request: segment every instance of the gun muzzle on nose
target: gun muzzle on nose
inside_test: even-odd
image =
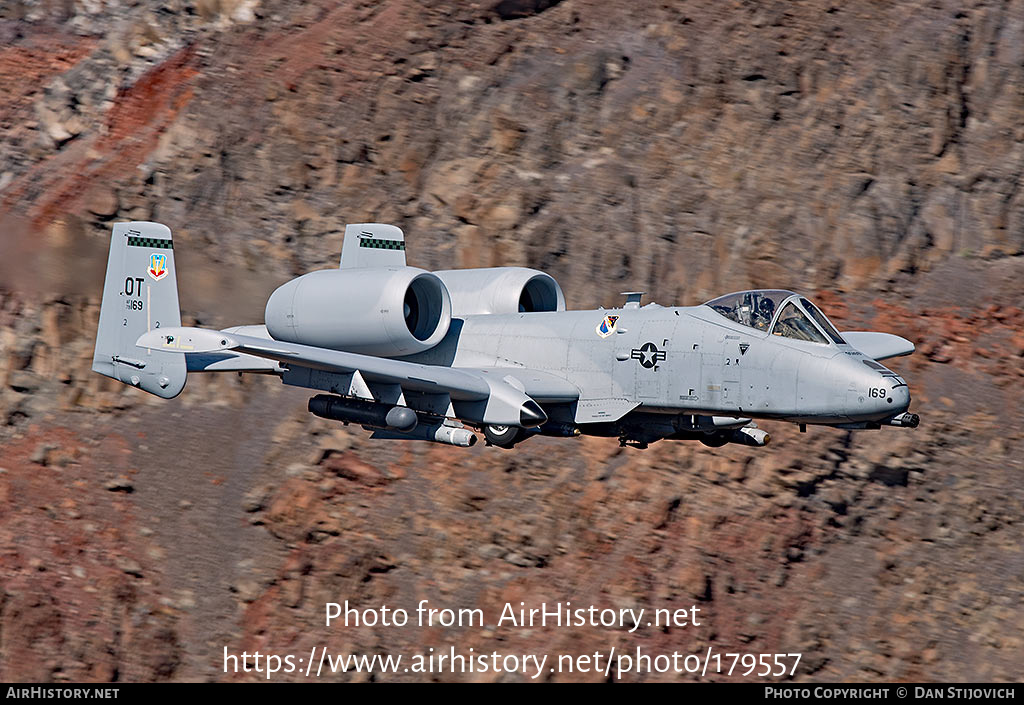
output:
[[[916,414],[904,412],[888,419],[885,423],[888,425],[893,426],[911,428],[918,428],[920,421],[920,417]]]

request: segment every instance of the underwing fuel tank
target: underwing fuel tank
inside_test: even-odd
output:
[[[311,398],[308,403],[308,411],[319,417],[349,423],[355,423],[375,432],[373,438],[388,438],[396,440],[425,440],[457,446],[470,447],[478,441],[476,435],[467,429],[445,425],[437,422],[420,424],[416,412],[409,408],[360,399],[353,399],[321,394]]]
[[[423,440],[463,447],[472,447],[477,441],[477,436],[471,431],[467,429],[446,425],[442,423],[436,423],[432,425],[422,424],[409,433],[403,433],[395,431],[374,429],[371,438],[378,439],[405,440]]]
[[[768,445],[771,439],[770,435],[763,430],[756,428],[745,427],[733,430],[729,438],[730,442],[755,447],[762,447]]]
[[[316,395],[309,400],[307,409],[317,417],[403,432],[412,432],[416,427],[419,420],[414,410],[407,407],[394,406],[366,400],[350,399],[329,395]]]

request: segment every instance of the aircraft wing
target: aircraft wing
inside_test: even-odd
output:
[[[239,333],[198,328],[178,327],[155,329],[142,335],[135,344],[141,347],[156,350],[204,354],[235,352],[275,361],[285,365],[341,374],[357,373],[368,384],[397,385],[404,392],[448,396],[462,418],[476,422],[501,425],[534,426],[547,420],[536,401],[566,401],[578,398],[579,390],[564,379],[547,373],[519,368],[455,368],[430,365],[296,344]]]
[[[576,401],[580,398],[580,389],[565,379],[551,373],[523,368],[458,368],[483,374],[500,377],[516,387],[522,386],[522,391],[535,400],[550,403],[564,403]]]
[[[882,332],[860,331],[842,332],[841,335],[845,341],[868,356],[878,361],[894,357],[909,355],[915,351],[915,343],[896,335]]]

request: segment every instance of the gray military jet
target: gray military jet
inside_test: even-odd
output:
[[[561,288],[551,276],[531,268],[507,267],[430,272],[406,265],[404,235],[398,227],[379,224],[347,225],[339,268],[307,273],[280,286],[267,300],[264,325],[244,325],[221,330],[181,327],[171,231],[162,224],[130,221],[113,227],[92,370],[169,400],[182,392],[188,372],[251,372],[277,375],[284,384],[316,390],[307,407],[316,416],[364,426],[377,439],[414,439],[471,447],[481,430],[488,444],[508,448],[536,434],[567,437],[584,434],[619,438],[621,444],[642,448],[661,439],[696,440],[714,448],[730,442],[761,447],[770,440],[755,418],[851,429],[918,426],[906,381],[878,361],[914,352],[911,341],[885,332],[839,332],[810,299],[786,290],[753,290],[729,294],[695,307],[641,305],[641,292],[627,292],[623,308],[567,311]]]

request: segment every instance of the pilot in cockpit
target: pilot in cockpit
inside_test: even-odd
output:
[[[757,330],[765,332],[769,330],[781,302],[793,296],[792,292],[781,290],[751,290],[729,294],[710,301],[706,304],[725,317],[742,325],[751,327]]]
[[[740,322],[762,331],[767,331],[773,319],[775,310],[774,302],[767,296],[762,295],[758,292],[754,291],[745,293],[741,307]]]
[[[754,327],[760,330],[767,330],[773,319],[775,311],[774,301],[767,297],[761,297],[756,306],[756,311],[753,317],[753,323]]]

